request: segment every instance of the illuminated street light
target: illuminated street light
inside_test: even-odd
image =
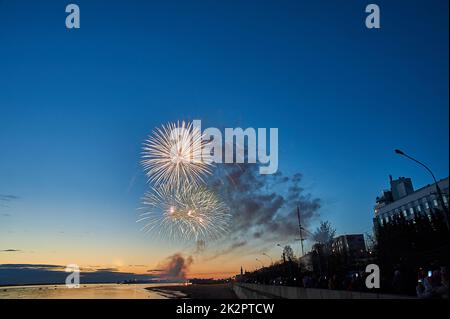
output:
[[[447,229],[449,229],[449,225],[448,221],[447,210],[444,202],[442,193],[434,174],[433,173],[430,168],[421,162],[410,156],[401,150],[397,149],[395,149],[395,153],[399,155],[403,156],[417,163],[426,169],[431,175],[434,181],[438,196],[439,201],[441,206],[443,210],[445,222],[447,227]]]

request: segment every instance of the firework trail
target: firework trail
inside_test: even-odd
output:
[[[188,123],[184,122],[172,123],[168,124],[156,129],[150,137],[144,142],[142,160],[142,164],[150,182],[156,186],[164,184],[174,188],[190,185],[198,186],[204,183],[204,176],[211,174],[212,163],[210,154],[202,154],[202,150],[209,143],[202,139],[202,134],[199,129],[193,126],[191,122]]]
[[[215,193],[202,186],[190,185],[174,188],[169,185],[163,184],[146,193],[143,199],[143,212],[138,222],[146,221],[142,231],[148,232],[160,238],[177,241],[181,240],[186,241],[211,240],[217,239],[228,231],[228,225],[231,217],[228,207],[222,203]]]

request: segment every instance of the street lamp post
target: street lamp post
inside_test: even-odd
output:
[[[444,202],[442,193],[434,174],[433,173],[426,165],[412,157],[402,151],[398,149],[395,149],[395,153],[399,155],[403,156],[417,163],[426,169],[431,175],[434,181],[440,204],[443,210],[445,223],[446,223],[447,229],[449,229],[449,225],[446,207]]]

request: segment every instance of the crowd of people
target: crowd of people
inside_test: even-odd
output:
[[[263,284],[293,286],[309,288],[367,292],[374,292],[374,290],[366,287],[366,279],[369,274],[364,271],[351,271],[321,275],[314,272],[278,272],[274,269],[268,268],[245,274],[240,281]],[[448,272],[447,267],[429,267],[434,270],[425,271],[421,268],[417,273],[404,267],[397,267],[393,272],[389,272],[382,274],[380,288],[376,292],[391,294],[407,295],[412,296],[417,295],[418,298],[427,299],[448,299],[449,294],[448,281]]]
[[[416,292],[418,297],[424,299],[435,299],[433,298],[442,299],[449,299],[449,286],[448,269],[445,267],[440,267],[440,269],[425,271],[422,269],[419,270],[418,279],[418,283],[416,288]]]
[[[302,287],[307,288],[330,289],[335,290],[360,291],[368,290],[365,285],[365,280],[368,275],[364,272],[350,272],[346,274],[337,274],[316,276],[316,275],[309,273],[305,274],[302,279]]]

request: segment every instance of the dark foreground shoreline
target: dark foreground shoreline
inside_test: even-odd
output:
[[[193,284],[189,285],[163,286],[145,288],[157,293],[161,294],[166,297],[173,299],[181,299],[185,298],[194,299],[238,299],[232,289],[231,284]]]

